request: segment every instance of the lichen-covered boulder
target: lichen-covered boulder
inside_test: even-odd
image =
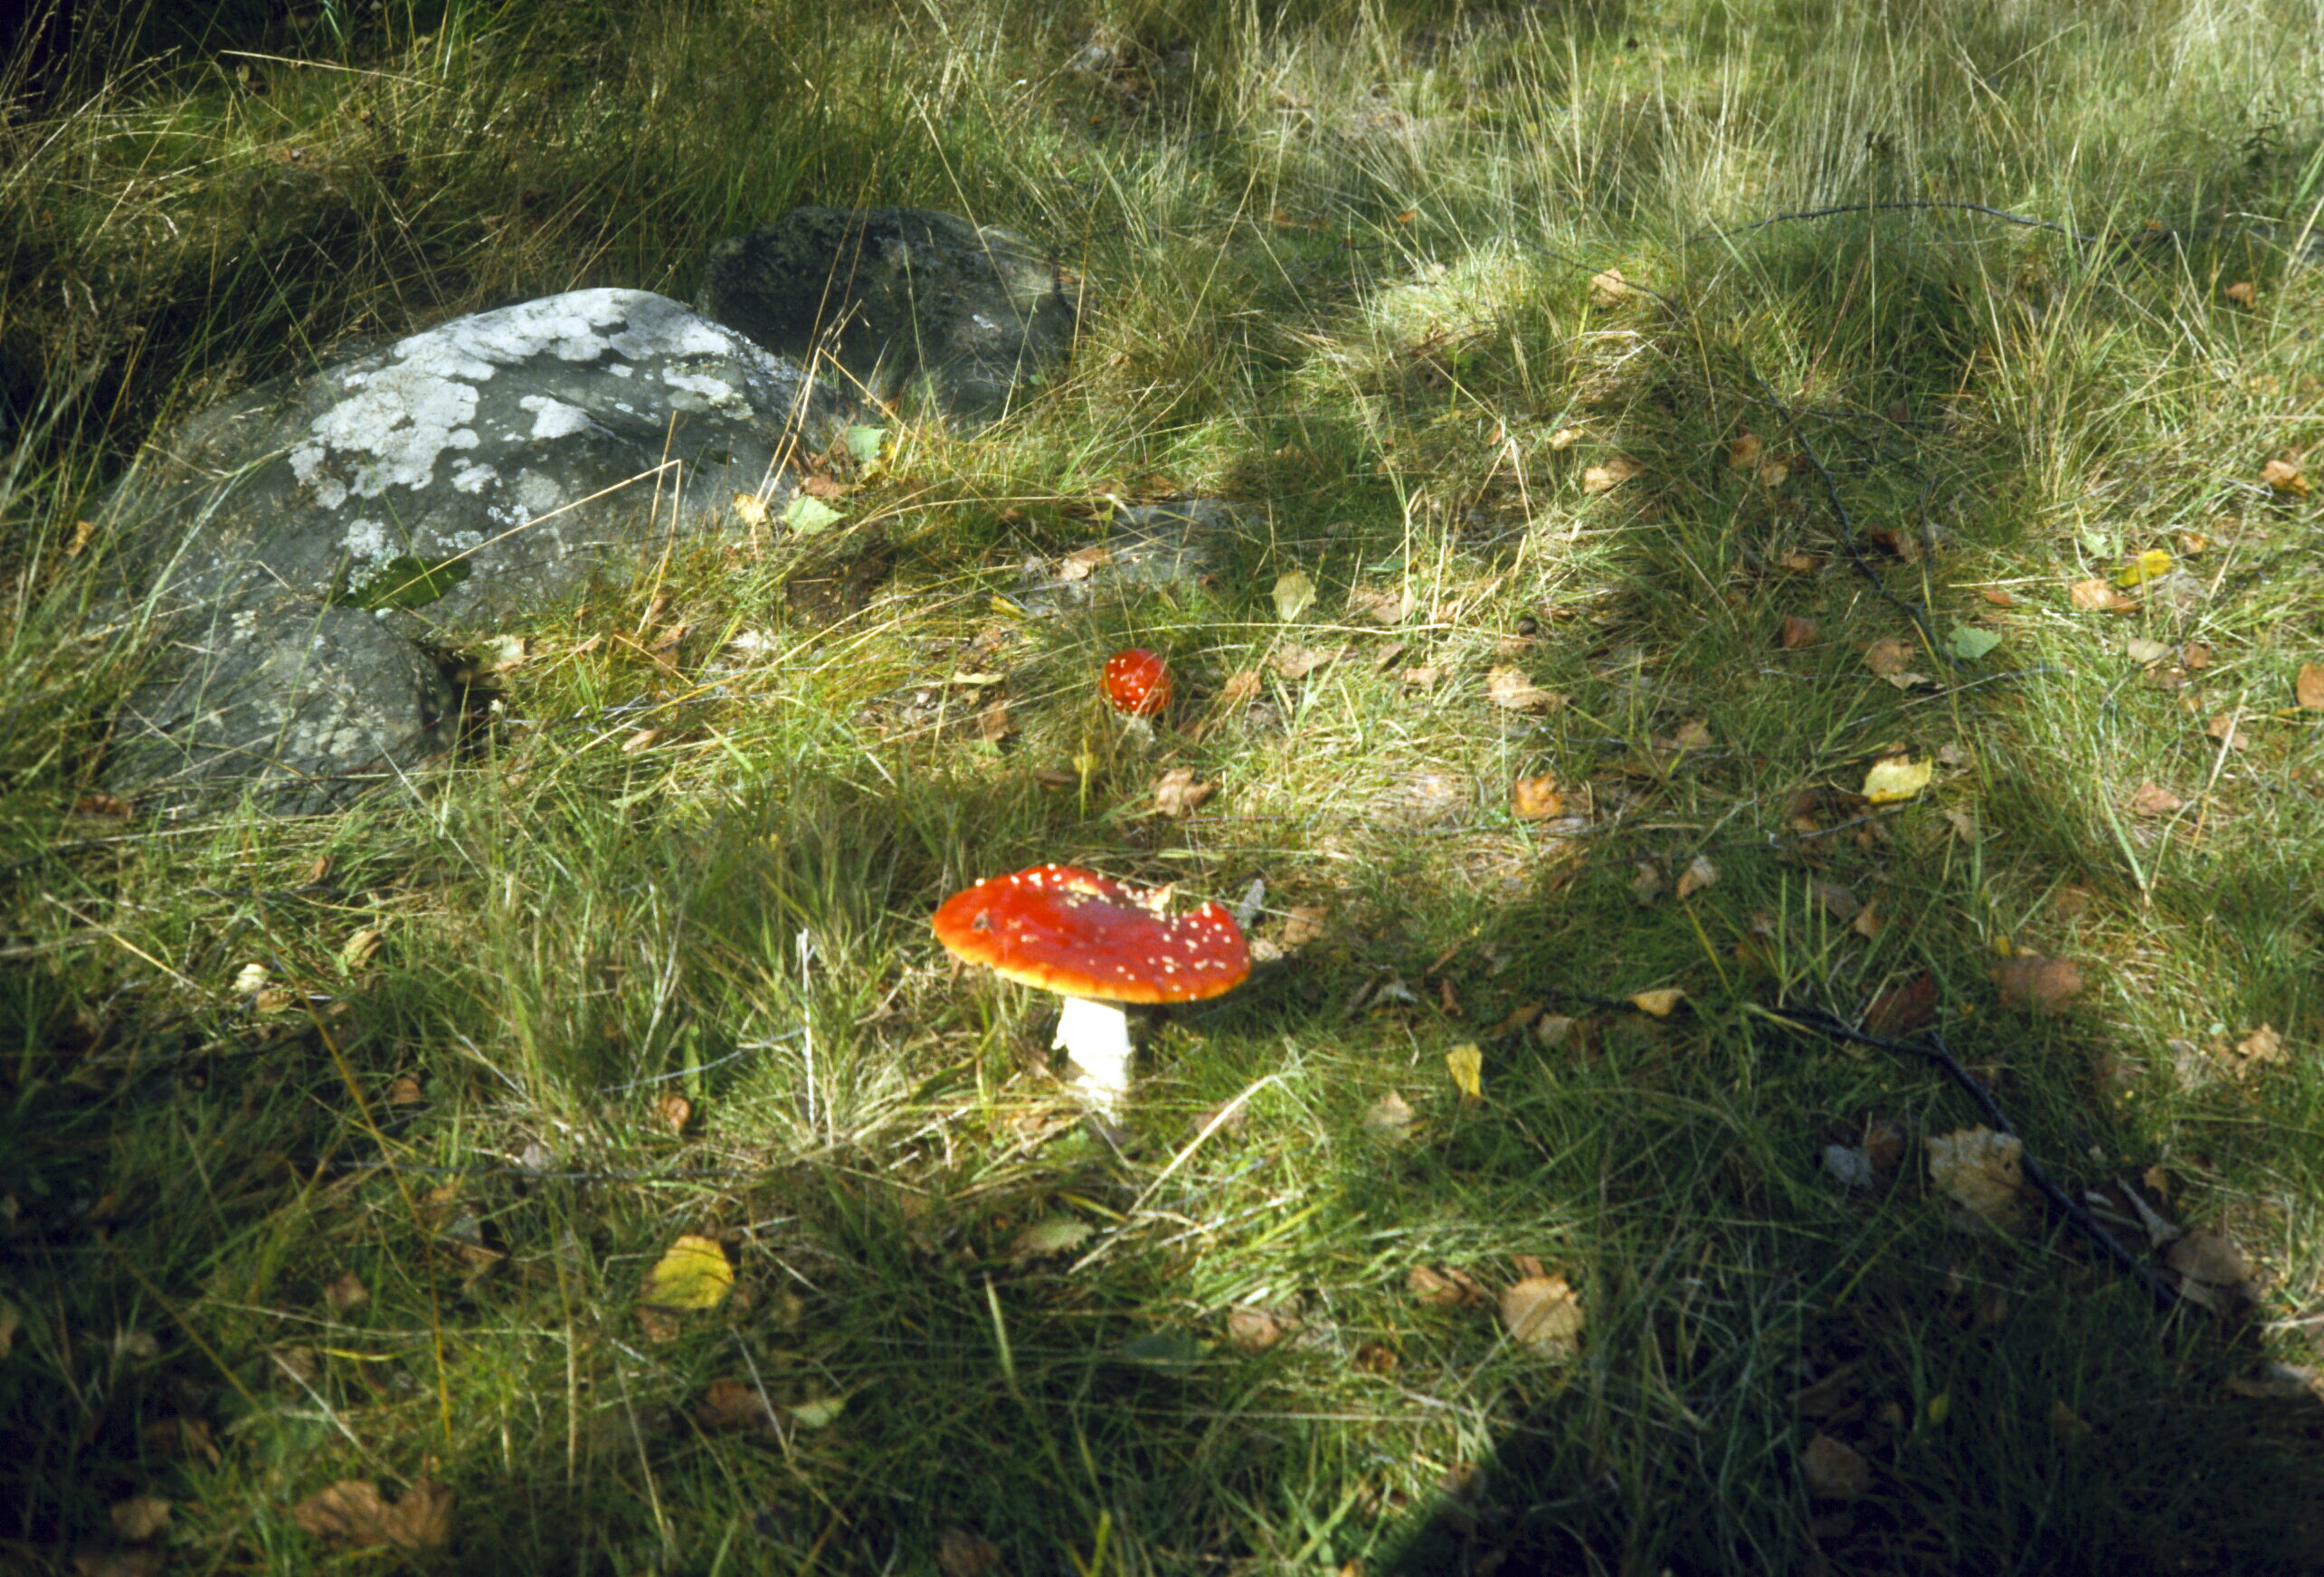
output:
[[[742,528],[762,502],[778,516],[788,497],[787,458],[829,440],[835,406],[792,365],[665,298],[631,290],[593,289],[455,319],[344,365],[250,389],[153,446],[102,505],[120,605],[150,607],[158,635],[156,664],[116,729],[116,788],[259,778],[278,785],[269,803],[286,812],[327,808],[359,776],[406,768],[445,746],[446,691],[409,666],[483,637],[499,616],[643,562],[678,535]],[[411,650],[355,638],[359,621]]]
[[[718,242],[709,252],[697,309],[769,349],[817,368],[819,378],[849,402],[919,401],[966,428],[999,418],[1063,362],[1074,341],[1081,290],[1048,258],[1010,232],[929,210],[801,208],[760,230]]]

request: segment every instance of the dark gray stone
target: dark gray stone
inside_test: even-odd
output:
[[[117,723],[118,744],[109,775],[115,783],[149,791],[230,780],[284,813],[335,809],[363,789],[451,747],[457,727],[455,693],[438,662],[425,651],[360,609],[312,605],[235,613],[206,629],[180,628],[162,666],[168,678],[140,689]]]
[[[836,374],[818,374],[852,404],[917,397],[963,425],[972,427],[1000,417],[1069,353],[1077,321],[1078,285],[1068,290],[1058,270],[1020,237],[940,212],[894,208],[858,210],[802,208],[763,229],[718,242],[709,253],[697,309],[769,349],[814,367],[837,363]]]
[[[248,390],[153,446],[100,508],[123,604],[149,606],[163,641],[119,731],[114,787],[126,792],[163,765],[175,781],[256,778],[281,784],[274,808],[296,812],[334,803],[349,774],[408,767],[446,746],[443,693],[410,665],[489,633],[496,620],[607,574],[621,576],[680,535],[745,529],[736,495],[754,496],[777,514],[790,494],[783,461],[830,437],[835,407],[792,365],[663,297],[599,289],[545,299],[451,321],[341,366]],[[365,622],[380,640],[356,641],[353,627]]]

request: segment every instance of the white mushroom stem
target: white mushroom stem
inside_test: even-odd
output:
[[[1132,1048],[1126,1015],[1121,1004],[1066,996],[1053,1045],[1067,1050],[1077,1071],[1077,1083],[1090,1104],[1104,1116],[1114,1116],[1128,1088]]]

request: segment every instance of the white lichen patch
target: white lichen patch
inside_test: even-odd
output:
[[[673,389],[696,395],[705,401],[708,408],[746,413],[749,408],[748,400],[731,383],[718,377],[667,367],[661,373],[661,381]]]
[[[387,528],[383,522],[368,518],[359,518],[350,524],[342,538],[342,546],[352,557],[358,561],[367,561],[386,553],[388,545]]]
[[[543,395],[526,395],[518,400],[519,408],[534,413],[535,420],[529,436],[536,441],[562,437],[587,431],[592,423],[587,413],[582,409]]]
[[[337,509],[353,497],[375,499],[392,486],[419,489],[432,483],[438,461],[446,452],[476,449],[479,388],[500,370],[548,356],[567,363],[590,363],[612,355],[631,360],[745,354],[741,341],[673,301],[646,292],[607,289],[566,293],[463,318],[400,341],[378,362],[337,375],[344,396],[315,418],[289,456],[294,474],[325,508]],[[555,439],[587,431],[591,421],[583,409],[536,394],[517,403],[533,414],[532,439]],[[670,382],[725,409],[749,409],[742,393],[726,381],[678,373]],[[470,464],[454,474],[454,487],[473,493],[498,479],[490,467]],[[615,359],[607,367],[617,375],[631,376],[634,369]],[[343,456],[349,463],[350,480],[329,462]]]
[[[485,484],[497,479],[498,471],[493,466],[478,462],[461,461],[457,463],[451,480],[451,486],[457,491],[471,494],[480,493]]]

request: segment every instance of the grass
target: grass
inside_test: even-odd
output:
[[[1394,5],[836,7],[331,6],[152,55],[91,34],[7,132],[0,184],[8,398],[0,791],[5,1546],[12,1567],[54,1572],[118,1542],[109,1507],[158,1496],[175,1570],[356,1569],[382,1554],[302,1532],[290,1508],[339,1479],[454,1492],[453,1540],[413,1559],[474,1571],[2313,1571],[2319,1411],[2261,1367],[2317,1362],[2324,749],[2294,675],[2324,657],[2315,500],[2260,480],[2324,437],[2323,133],[2310,4],[1408,7]],[[975,440],[902,423],[841,531],[803,546],[707,546],[531,621],[526,660],[475,689],[472,742],[438,777],[325,819],[124,819],[92,793],[137,643],[81,633],[95,571],[74,527],[141,442],[232,389],[500,301],[601,283],[690,296],[707,244],[805,203],[942,206],[1040,237],[1096,289],[1068,374]],[[1163,1026],[1118,1135],[1082,1125],[1043,1073],[1044,1002],[948,964],[925,917],[968,880],[1050,858],[1239,902],[1279,955],[1235,994]],[[1926,974],[1940,1030],[2071,1192],[2122,1184],[2249,1257],[2250,1290],[2166,1313],[2060,1219],[1981,1229],[1930,1182],[1924,1142],[1978,1120],[1932,1068],[1782,1029],[1767,1012],[1797,1003],[1850,1016]],[[1202,584],[1028,610],[1021,567],[1102,537],[1110,498],[1232,498],[1247,526]],[[1535,1261],[1577,1292],[1586,1325],[1565,1359],[1509,1341],[1492,1305]],[[1098,665],[1132,641],[1170,657],[1181,699],[1150,737],[1105,712]],[[736,1280],[714,1311],[641,1310],[648,1271],[682,1234],[716,1239]],[[1993,971],[2025,953],[2074,962],[2082,989],[2056,1014],[2002,1002]],[[2174,572],[2099,613],[2067,591],[2158,547]],[[1865,1190],[1824,1167],[1873,1120],[1909,1141]],[[1865,768],[1900,746],[1936,774],[1911,801],[1866,806]],[[1869,1465],[1860,1498],[1810,1496],[1819,1434]],[[1220,784],[1190,819],[1155,815],[1150,784],[1179,765]],[[1492,704],[1497,668],[1562,698],[1547,712]],[[1511,784],[1547,773],[1562,815],[1516,819]],[[1930,681],[1900,689],[1866,666],[1886,638]],[[1482,1048],[1483,1098],[1460,1096],[1444,1056]],[[1271,594],[1295,570],[1320,594],[1287,622]],[[1785,477],[1730,463],[1747,432]],[[1352,591],[1410,607],[1383,628]],[[1955,666],[1957,629],[2000,640]],[[1678,987],[1668,1018],[1623,1000]]]

